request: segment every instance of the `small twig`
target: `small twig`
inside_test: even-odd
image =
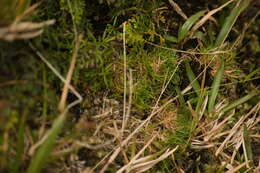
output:
[[[126,33],[126,24],[124,21],[123,26],[123,40],[124,56],[123,54],[124,60],[124,89],[123,104],[123,118],[122,127],[122,131],[121,132],[123,137],[123,133],[126,125],[126,105],[127,85],[126,87],[127,83],[127,69],[126,54],[126,37],[125,39]]]
[[[74,52],[73,53],[71,62],[67,76],[65,84],[63,90],[61,97],[60,102],[58,107],[60,111],[64,110],[66,103],[67,97],[69,86],[75,66],[76,62],[76,57],[78,56],[78,52],[81,41],[82,41],[83,35],[79,35],[79,36],[76,41],[75,48]]]
[[[176,12],[186,20],[187,20],[188,17],[186,15],[179,6],[179,5],[172,0],[169,0],[170,5],[173,7]]]
[[[52,65],[37,49],[33,46],[31,42],[29,42],[29,45],[32,49],[44,63],[48,66],[59,79],[64,83],[66,82],[66,80]],[[68,87],[72,92],[78,99],[78,100],[82,101],[83,99],[82,97],[76,90],[73,86],[69,84]]]

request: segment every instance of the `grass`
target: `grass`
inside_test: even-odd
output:
[[[258,85],[259,72],[257,56],[259,52],[256,45],[248,44],[253,38],[258,45],[258,22],[257,2],[244,0],[206,3],[197,4],[192,1],[190,5],[182,2],[164,1],[148,1],[137,0],[126,2],[105,0],[91,3],[83,0],[72,1],[66,0],[58,1],[44,1],[39,4],[29,7],[30,1],[22,1],[0,5],[6,10],[16,8],[20,10],[17,14],[6,15],[0,23],[0,60],[2,65],[0,81],[0,172],[122,172],[250,172],[259,170],[259,153],[256,149],[259,142],[259,113],[260,107]]]

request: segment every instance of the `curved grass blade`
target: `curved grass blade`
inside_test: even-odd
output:
[[[193,88],[199,97],[200,95],[200,85],[194,74],[188,61],[185,61],[185,66],[187,75],[189,79],[189,81],[190,81]]]
[[[175,89],[179,99],[179,101],[181,105],[181,106],[185,106],[185,100],[181,92],[181,91],[178,86],[175,86]]]
[[[249,94],[243,97],[228,105],[221,110],[222,113],[226,112],[232,109],[241,104],[242,104],[250,99],[256,95],[256,93],[252,93],[250,94]]]
[[[260,68],[257,68],[257,69],[250,73],[246,76],[245,77],[244,81],[246,81],[251,80],[253,76],[257,75],[260,71]],[[259,74],[259,76],[260,76],[260,75]]]
[[[210,92],[209,102],[208,109],[209,112],[213,112],[212,111],[215,105],[215,101],[217,97],[219,89],[219,88],[221,81],[224,70],[224,59],[222,56],[221,61],[221,65],[218,71],[217,72],[216,76],[213,82],[211,91]]]
[[[246,158],[247,162],[249,160],[253,160],[253,153],[251,145],[252,141],[250,137],[250,133],[248,128],[244,123],[243,134],[243,146],[244,152],[246,156],[247,160]]]
[[[176,43],[178,42],[178,39],[175,37],[170,35],[166,35],[165,34],[164,39],[171,42]]]
[[[19,126],[18,135],[17,150],[16,155],[14,161],[11,166],[11,172],[14,173],[18,173],[21,165],[22,165],[23,158],[22,160],[25,145],[24,142],[25,137],[24,137],[26,126],[26,122],[28,114],[28,108],[26,108],[26,109],[23,113],[22,117],[21,117]]]
[[[32,161],[27,171],[27,173],[36,173],[40,172],[41,168],[43,168],[43,167],[48,159],[47,158],[52,150],[53,146],[54,143],[57,136],[61,130],[64,124],[66,117],[66,115],[65,114],[61,114],[55,121],[50,131],[49,132],[48,138],[46,140],[39,149],[36,154],[32,159]]]
[[[193,25],[206,11],[207,10],[203,10],[201,11],[200,11],[188,18],[184,24],[183,24],[181,28],[179,28],[178,35],[178,42],[179,42],[184,39],[187,34]]]
[[[221,45],[224,42],[237,19],[241,12],[250,4],[251,0],[240,0],[232,10],[230,14],[226,19],[223,25],[215,43],[215,47],[217,47]]]

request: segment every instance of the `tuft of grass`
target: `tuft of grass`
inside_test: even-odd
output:
[[[36,47],[41,51],[28,49],[28,41],[16,41],[12,43],[0,42],[0,60],[2,65],[0,79],[0,172],[60,172],[65,170],[69,172],[139,172],[143,171],[154,172],[246,172],[256,168],[253,146],[257,140],[257,126],[259,110],[259,98],[255,79],[259,73],[254,57],[258,51],[251,45],[257,43],[255,19],[259,12],[249,22],[242,22],[255,12],[254,7],[249,4],[253,1],[230,0],[220,4],[219,2],[203,3],[190,2],[191,6],[181,2],[165,1],[161,0],[155,1],[134,0],[130,1],[108,0],[90,2],[82,0],[61,0],[57,1],[43,1],[35,13],[22,19],[40,21],[56,18],[56,24],[36,30],[45,31],[29,42],[30,46]],[[18,33],[0,29],[0,37],[7,40],[8,33],[17,38],[22,35],[24,39],[28,30]],[[223,11],[234,6],[218,32],[220,20],[216,14]],[[247,6],[253,11],[242,16],[241,21],[237,19]],[[236,41],[225,39],[231,36],[231,29]],[[250,39],[255,41],[249,44],[240,44]],[[83,40],[79,43],[80,32],[84,34]],[[244,28],[240,28],[233,24],[236,22]],[[22,4],[29,1],[18,1]],[[190,60],[185,60],[188,54]],[[208,52],[208,48],[215,48]],[[207,115],[214,115],[215,119]]]

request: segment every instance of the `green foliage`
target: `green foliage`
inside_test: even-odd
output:
[[[85,8],[85,1],[83,0],[61,0],[59,1],[60,5],[60,9],[63,11],[67,11],[65,12],[71,13],[73,20],[76,24],[80,24],[82,22],[84,14]]]
[[[190,143],[191,132],[192,128],[192,123],[193,121],[192,116],[189,110],[185,107],[181,107],[177,115],[176,125],[177,129],[175,132],[171,132],[173,133],[169,136],[167,144],[173,146],[178,145],[181,147],[181,151],[184,152]]]
[[[134,52],[129,54],[128,58],[129,60],[129,66],[133,71],[134,77],[136,82],[134,86],[133,100],[134,104],[140,109],[148,109],[154,102],[159,95],[161,91],[164,81],[167,80],[176,67],[177,63],[177,55],[170,51],[161,49],[155,49],[149,52],[147,51],[141,51],[137,53]],[[178,85],[181,79],[178,69],[170,83],[171,86]],[[165,95],[169,95],[175,90],[173,89],[166,92]]]
[[[111,45],[111,40],[112,39],[108,38],[97,40],[96,38],[92,38],[95,40],[87,39],[83,42],[83,43],[85,54],[86,55],[81,58],[80,58],[78,63],[79,65],[78,72],[75,72],[80,74],[77,79],[79,82],[79,84],[83,82],[90,83],[94,84],[91,87],[92,91],[99,91],[105,88],[113,88],[113,75],[112,64],[113,60],[120,58],[118,57],[113,54],[115,50],[114,49]]]
[[[215,104],[215,103],[218,93],[221,81],[223,73],[224,73],[224,59],[222,56],[221,60],[221,64],[218,70],[213,82],[211,91],[210,92],[209,102],[208,107],[208,111],[211,112],[213,111]]]
[[[135,90],[133,98],[134,98],[134,103],[136,107],[142,110],[143,109],[145,109],[150,108],[151,102],[154,98],[155,99],[154,93],[152,89],[152,86],[151,81],[145,80],[145,79],[143,80],[138,82],[135,87]]]
[[[133,17],[127,21],[126,30],[126,36],[127,44],[141,49],[143,47],[146,40],[149,41],[154,41],[155,37],[158,36],[160,36],[156,33],[155,29],[155,26],[151,19],[151,15],[147,14],[142,14],[144,15],[138,15]]]

